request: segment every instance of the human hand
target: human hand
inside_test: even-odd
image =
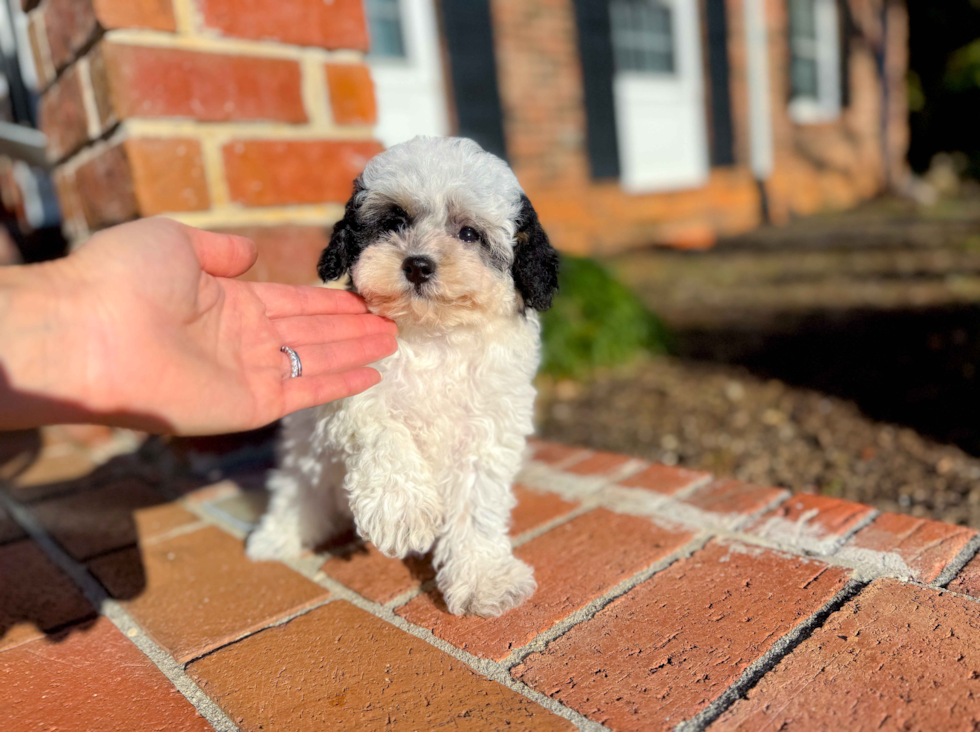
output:
[[[380,374],[367,366],[396,351],[396,326],[391,322],[368,313],[363,301],[351,293],[321,288],[245,282],[229,279],[245,272],[257,259],[254,244],[243,238],[204,232],[161,217],[126,224],[99,233],[68,258],[44,265],[13,269],[30,274],[28,287],[14,287],[13,312],[0,313],[0,332],[8,342],[0,347],[0,395],[11,395],[15,410],[0,407],[0,428],[15,428],[59,421],[82,421],[127,426],[154,432],[205,434],[244,430],[261,426],[291,412],[355,394],[379,382]],[[289,344],[302,358],[303,376],[291,380],[289,359],[279,348]],[[35,340],[19,348],[7,335],[35,333]],[[12,279],[8,271],[0,286]]]

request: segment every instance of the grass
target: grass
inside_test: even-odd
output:
[[[543,358],[541,372],[556,377],[584,378],[597,368],[623,365],[646,353],[663,353],[668,351],[669,335],[663,323],[645,307],[633,292],[615,278],[595,260],[563,255],[559,280],[560,290],[551,309],[543,315]]]

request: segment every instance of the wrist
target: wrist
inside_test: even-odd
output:
[[[77,341],[84,331],[83,321],[87,308],[88,286],[68,258],[53,262],[0,269],[0,429],[24,428],[57,422],[92,421],[92,407],[85,389],[81,388],[85,381],[84,376],[91,367],[88,348],[78,346]]]

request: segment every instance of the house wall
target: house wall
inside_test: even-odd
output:
[[[77,243],[98,229],[138,217],[163,214],[203,228],[241,232],[256,239],[261,256],[248,277],[298,283],[314,282],[316,258],[326,244],[328,228],[340,217],[354,178],[381,147],[374,139],[375,101],[369,71],[362,61],[369,42],[361,0],[93,0],[23,0],[29,13],[32,44],[41,82],[40,126],[48,136],[48,157],[57,164],[54,175],[68,235]]]
[[[717,236],[742,232],[762,223],[760,190],[749,168],[749,121],[743,0],[727,0],[730,76],[736,165],[712,170],[706,186],[690,190],[640,195],[624,193],[617,180],[592,180],[586,146],[586,115],[573,0],[492,0],[498,75],[509,159],[556,243],[565,251],[600,254],[655,243],[687,247],[711,246]],[[849,0],[856,32],[850,41],[850,106],[833,122],[808,125],[795,124],[788,114],[788,21],[786,0],[766,0],[769,65],[773,111],[774,169],[766,187],[770,216],[776,223],[823,210],[849,207],[884,190],[887,174],[893,182],[904,176],[908,130],[905,111],[905,71],[907,67],[907,17],[903,3],[886,0]],[[887,83],[890,105],[887,129],[887,166],[883,154],[882,93],[875,54],[881,43],[888,43]],[[882,2],[888,2],[887,38],[881,27]]]

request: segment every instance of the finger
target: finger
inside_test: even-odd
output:
[[[360,367],[337,373],[320,375],[308,378],[305,376],[284,382],[284,406],[286,414],[351,396],[359,393],[381,382],[381,375],[377,370],[367,367]]]
[[[297,286],[272,283],[249,283],[250,289],[265,305],[267,317],[278,318],[306,315],[341,314],[359,314],[368,312],[367,307],[363,300],[355,294],[342,290],[309,286]]]
[[[294,349],[299,357],[302,364],[303,378],[328,373],[336,373],[356,367],[374,363],[394,353],[397,349],[396,339],[390,335],[384,334],[370,336],[324,345],[310,345]],[[288,357],[283,353],[283,373],[288,375],[291,369]]]
[[[354,339],[377,334],[397,335],[397,327],[392,321],[370,314],[351,315],[347,314],[334,315],[302,316],[280,318],[272,321],[278,332],[283,343],[294,348],[307,345],[322,344]]]
[[[236,277],[246,272],[257,260],[257,249],[255,243],[244,237],[228,234],[210,232],[183,225],[197,256],[203,271],[217,277]]]

